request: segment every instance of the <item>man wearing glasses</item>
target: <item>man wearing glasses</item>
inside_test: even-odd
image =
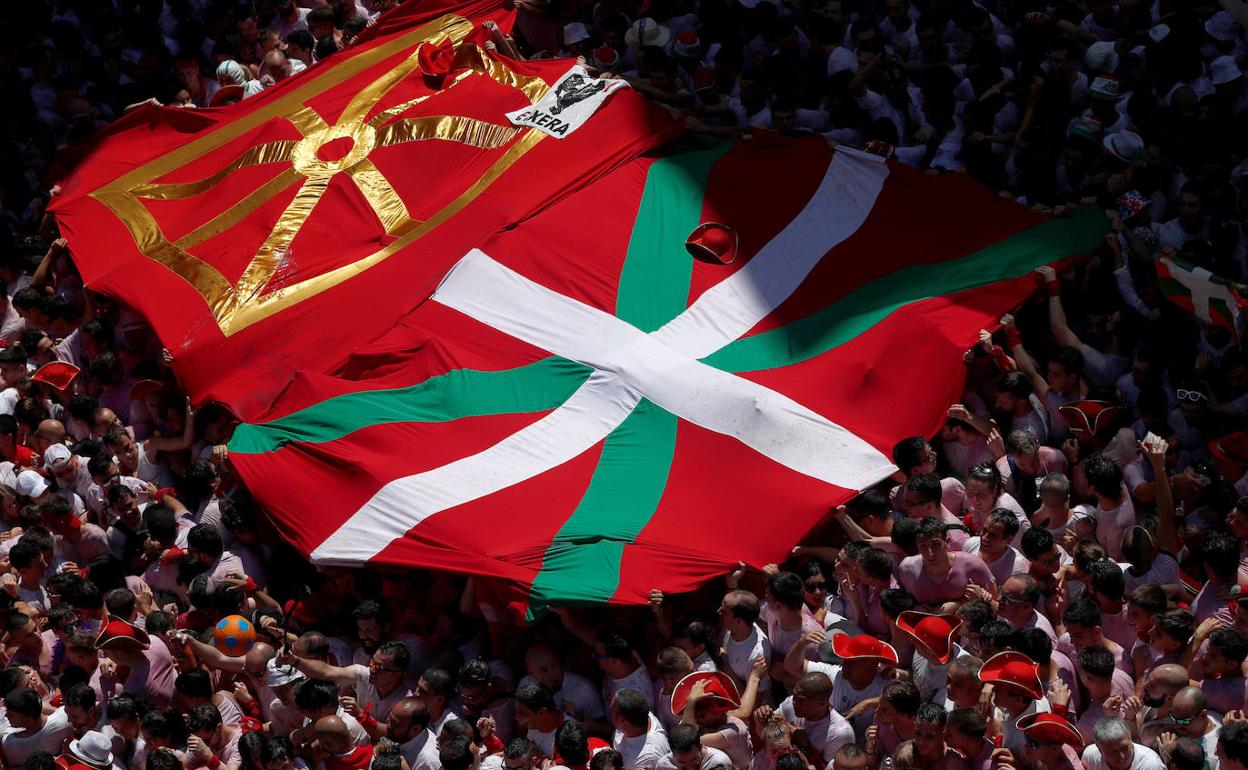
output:
[[[341,687],[354,687],[356,704],[363,714],[366,710],[373,720],[366,719],[361,723],[385,720],[396,703],[414,693],[407,674],[411,659],[410,652],[402,642],[388,641],[379,645],[366,666],[355,664],[343,667],[301,657],[290,652],[279,656],[278,665],[292,665],[311,679],[327,681]]]
[[[1159,746],[1163,748],[1172,743],[1174,739],[1185,737],[1196,741],[1202,745],[1207,759],[1208,770],[1218,770],[1217,749],[1221,723],[1209,714],[1205,695],[1201,689],[1189,686],[1182,689],[1174,696],[1170,716],[1173,721],[1172,732],[1163,733],[1159,739]]]

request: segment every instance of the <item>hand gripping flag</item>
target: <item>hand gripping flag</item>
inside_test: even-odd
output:
[[[388,14],[354,46],[231,108],[204,110],[145,108],[126,116],[97,140],[91,154],[66,180],[51,206],[88,288],[117,296],[145,314],[172,355],[176,372],[195,400],[220,400],[246,419],[264,409],[295,370],[332,371],[354,348],[381,335],[429,295],[453,262],[491,233],[520,220],[674,134],[679,124],[628,88],[596,93],[593,111],[567,93],[561,124],[578,121],[574,132],[511,125],[506,114],[536,104],[575,66],[571,61],[518,62],[492,53],[483,23],[491,20],[508,29],[514,16],[496,0],[409,2]]]
[[[284,535],[320,564],[414,565],[502,578],[526,593],[530,606],[584,602],[644,603],[650,588],[690,590],[742,560],[755,566],[780,559],[829,509],[894,471],[886,454],[896,439],[935,430],[963,385],[962,354],[986,327],[1037,288],[1033,268],[1086,252],[1105,232],[1104,216],[1092,210],[1051,221],[1002,201],[966,178],[926,176],[816,139],[692,146],[663,157],[638,159],[473,248],[447,269],[432,296],[391,333],[358,351],[337,375],[298,375],[269,412],[236,430],[229,457],[257,498],[274,512]],[[737,233],[737,257],[730,264],[691,258],[684,241],[706,222],[723,223]]]

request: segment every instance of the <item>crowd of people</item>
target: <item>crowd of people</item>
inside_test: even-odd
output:
[[[738,569],[691,595],[652,594],[649,608],[538,608],[531,624],[509,624],[462,575],[312,567],[281,539],[232,474],[225,448],[234,418],[218,404],[191,410],[150,327],[135,311],[84,289],[67,244],[43,214],[61,153],[143,101],[197,109],[252,97],[319,60],[338,55],[395,0],[28,0],[0,5],[11,46],[0,54],[0,343],[0,763],[15,770],[551,770],[1248,770],[1248,357],[1234,324],[1205,322],[1168,301],[1154,262],[1173,254],[1234,284],[1248,280],[1247,6],[1236,0],[520,0],[513,44],[527,57],[576,56],[685,116],[695,132],[816,134],[934,173],[964,173],[1023,205],[1055,215],[1085,203],[1105,209],[1112,231],[1092,256],[1063,272],[1037,270],[1037,298],[965,353],[966,389],[938,436],[904,439],[892,450],[898,474],[835,511],[781,564]]]

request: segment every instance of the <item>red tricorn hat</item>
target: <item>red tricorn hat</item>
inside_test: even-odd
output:
[[[679,715],[684,712],[689,694],[696,683],[700,681],[705,682],[706,699],[710,702],[715,711],[728,711],[740,707],[740,696],[736,685],[728,675],[720,671],[695,671],[682,678],[676,685],[672,694],[672,709],[674,714]]]
[[[963,621],[957,616],[952,614],[944,615],[930,614],[912,610],[901,613],[896,620],[897,628],[912,637],[916,643],[931,653],[929,657],[941,666],[948,663],[953,654],[954,636]]]
[[[210,100],[209,107],[220,107],[235,103],[242,100],[245,94],[243,86],[238,85],[226,85],[220,87],[214,94]]]
[[[95,641],[95,648],[100,649],[117,649],[135,651],[146,649],[150,646],[150,637],[145,631],[119,618],[108,618],[102,626],[100,632]]]
[[[1117,423],[1122,413],[1122,408],[1103,401],[1085,400],[1060,406],[1059,411],[1066,419],[1075,438],[1081,442],[1100,447],[1114,435]]]
[[[1085,743],[1078,729],[1067,720],[1057,714],[1045,712],[1025,715],[1016,721],[1017,728],[1036,741],[1051,744],[1066,744],[1080,750],[1084,748]]]
[[[1038,700],[1044,697],[1043,687],[1038,675],[1038,665],[1022,653],[1014,651],[1007,651],[998,654],[987,660],[981,668],[979,676],[982,682],[1003,686],[1008,689],[1028,695],[1032,699]]]
[[[892,646],[872,636],[865,634],[853,636],[842,633],[833,636],[831,640],[831,646],[834,653],[845,661],[874,659],[895,665],[899,662],[898,654]]]
[[[439,78],[445,76],[451,71],[454,58],[454,44],[449,37],[438,43],[427,41],[421,44],[417,50],[417,67],[424,76],[432,78]]]
[[[164,384],[156,380],[148,379],[140,379],[133,384],[128,395],[131,400],[139,400],[144,398],[151,394],[164,390],[165,388]]]
[[[686,241],[686,248],[694,258],[721,264],[730,264],[736,259],[738,248],[738,236],[735,229],[720,223],[709,222],[701,224],[692,231]]]
[[[67,362],[55,361],[42,366],[31,376],[32,380],[43,383],[62,391],[67,390],[80,372],[80,368]]]
[[[1219,460],[1248,466],[1248,433],[1238,431],[1222,437],[1209,443],[1208,447],[1212,455]]]

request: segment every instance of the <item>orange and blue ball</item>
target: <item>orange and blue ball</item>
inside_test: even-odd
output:
[[[254,625],[242,615],[229,615],[218,622],[213,631],[213,642],[215,647],[224,654],[232,656],[242,656],[251,649],[255,642],[256,634]]]

